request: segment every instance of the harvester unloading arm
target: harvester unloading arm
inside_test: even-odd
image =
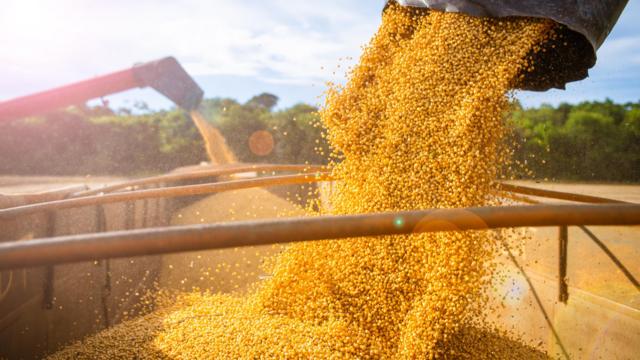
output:
[[[203,91],[190,76],[173,57],[167,57],[155,61],[139,64],[127,69],[30,95],[25,96],[6,101],[0,103],[0,122],[42,114],[64,107],[84,103],[89,100],[135,88],[151,87],[165,96],[182,108],[188,111],[196,110],[203,98]],[[217,164],[236,162],[219,132],[202,118],[195,116],[193,120],[206,141],[207,150],[213,162]],[[0,194],[0,208],[42,201],[60,196],[62,192],[37,194],[24,194],[12,196]]]
[[[176,104],[186,110],[193,110],[199,105],[203,97],[203,91],[197,84],[173,57],[168,57],[158,60],[136,65],[131,68],[30,95],[0,102],[0,121],[15,119],[41,114],[60,108],[83,103],[89,100],[135,88],[151,87],[171,100]]]
[[[564,89],[566,83],[583,79],[588,76],[588,69],[594,66],[596,61],[596,51],[606,39],[629,0],[388,0],[386,4],[394,1],[403,6],[418,7],[437,11],[458,12],[473,16],[484,17],[529,17],[550,19],[560,25],[558,31],[560,36],[557,41],[550,41],[546,44],[545,51],[535,55],[536,71],[524,74],[524,79],[515,87],[526,90],[544,91],[550,88]]]

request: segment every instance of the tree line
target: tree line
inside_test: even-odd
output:
[[[143,105],[139,105],[137,111],[128,109],[113,110],[106,106],[77,106],[40,116],[1,122],[0,128],[0,174],[39,175],[139,175],[169,171],[181,166],[192,165],[208,160],[202,139],[189,114],[179,108],[163,111],[150,111]],[[274,110],[278,100],[276,96],[264,93],[254,97],[245,103],[240,103],[235,100],[223,98],[204,99],[200,107],[201,114],[219,129],[239,161],[245,162],[280,163],[305,163],[324,164],[328,146],[322,136],[317,108],[304,104],[298,104],[282,110]],[[259,130],[272,136],[273,149],[256,153],[248,144],[249,137]]]
[[[78,106],[41,116],[0,123],[0,174],[37,175],[139,175],[164,172],[183,166],[196,164],[207,160],[203,142],[188,114],[182,110],[150,111],[142,106],[136,113],[126,109],[113,110],[106,106]],[[554,180],[640,182],[640,102],[620,104],[607,100],[600,102],[585,102],[577,104],[543,105],[536,108],[524,108],[515,101],[507,118],[512,130],[511,143],[515,144],[514,160],[523,165],[515,176],[523,178],[545,178]],[[238,159],[243,162],[325,164],[330,150],[322,134],[317,108],[302,103],[276,111],[278,97],[264,92],[243,103],[227,98],[204,99],[200,109],[204,117],[220,130]],[[267,147],[257,151],[250,143],[256,133],[268,137]]]
[[[541,179],[579,181],[634,182],[640,181],[640,102],[617,104],[608,99],[604,101],[581,102],[575,105],[564,103],[557,106],[544,105],[534,108],[524,109],[518,102],[514,103],[510,116],[510,120],[516,144],[515,159],[524,165],[529,173],[521,172],[519,177],[532,177]]]

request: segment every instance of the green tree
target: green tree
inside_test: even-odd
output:
[[[257,162],[270,162],[274,158],[270,155],[266,156],[261,156],[252,152],[249,142],[252,135],[259,131],[267,130],[267,119],[270,114],[270,109],[262,106],[257,106],[250,101],[246,104],[234,104],[226,108],[214,121],[227,141],[227,143],[239,161],[252,163]]]
[[[276,148],[275,155],[278,162],[321,164],[326,163],[326,154],[328,154],[328,145],[321,135],[321,128],[319,125],[319,120],[318,109],[312,106],[304,104],[298,104],[279,112],[274,113],[269,123],[275,131]]]
[[[640,181],[640,164],[637,156],[640,139],[637,135],[639,113],[637,103],[617,104],[608,99],[603,102],[585,102],[575,105],[561,104],[557,107],[546,105],[533,109],[514,108],[512,120],[519,148],[516,152],[516,160],[527,161],[527,165],[537,177],[574,180],[623,181]]]

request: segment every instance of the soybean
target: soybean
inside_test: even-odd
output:
[[[289,246],[269,264],[268,277],[257,284],[254,290],[246,295],[194,292],[180,295],[171,305],[116,326],[56,353],[52,358],[110,358],[115,357],[195,359],[199,358],[244,359],[267,358],[384,358],[388,359],[447,358],[500,359],[546,358],[544,354],[512,339],[516,336],[495,331],[482,319],[487,305],[486,289],[493,275],[498,236],[490,231],[452,232],[300,243]],[[533,67],[528,58],[554,33],[554,24],[548,20],[525,18],[479,18],[453,13],[429,12],[392,5],[385,11],[382,24],[344,86],[331,86],[320,114],[333,149],[331,170],[336,181],[328,205],[319,213],[347,214],[430,208],[466,207],[498,204],[499,200],[492,196],[501,165],[507,160],[502,145],[506,130],[504,123],[511,88]],[[395,225],[405,226],[400,217]],[[418,226],[430,226],[427,220]]]

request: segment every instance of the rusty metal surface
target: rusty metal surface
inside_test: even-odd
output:
[[[208,249],[263,245],[327,239],[341,239],[353,237],[445,231],[474,230],[497,228],[531,226],[587,225],[640,225],[640,205],[620,204],[605,205],[549,205],[488,207],[457,209],[440,209],[342,216],[326,216],[255,221],[159,228],[32,240],[28,242],[11,242],[0,244],[0,269],[21,268],[50,264],[74,262],[106,258],[148,255]]]

